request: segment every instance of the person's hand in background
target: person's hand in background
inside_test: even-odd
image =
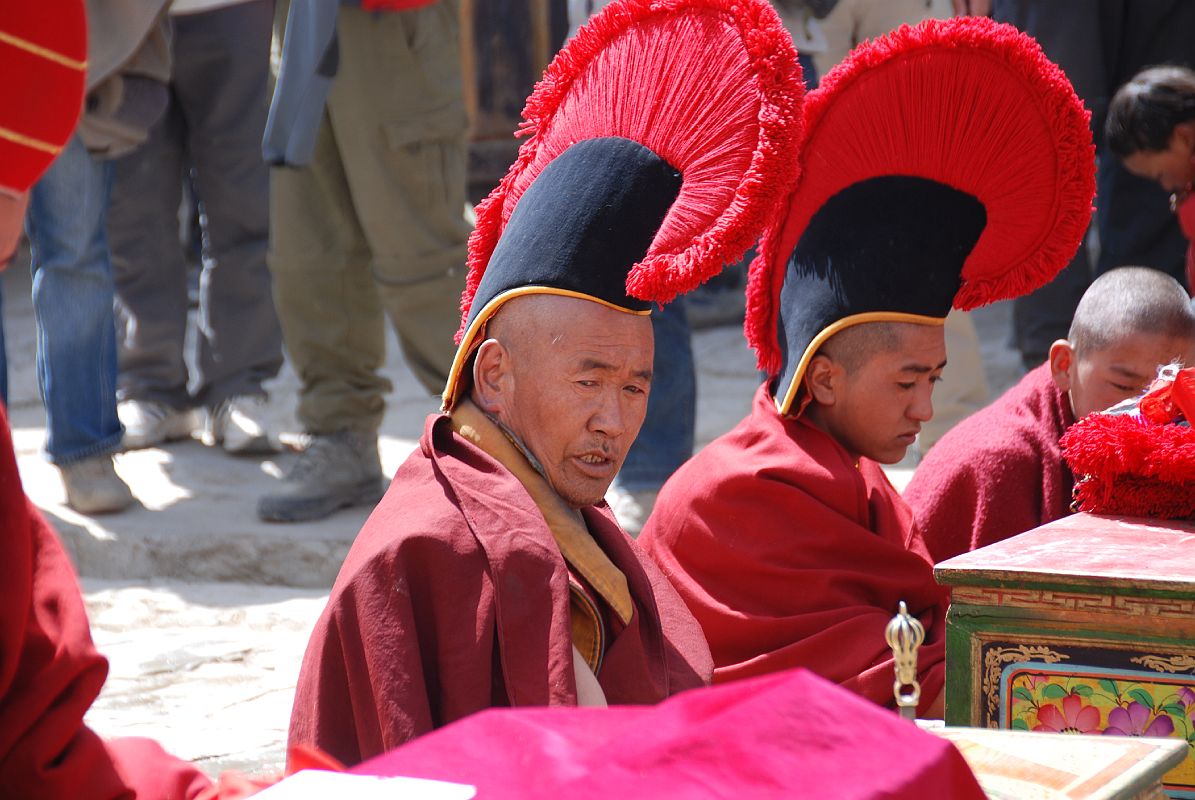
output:
[[[21,238],[25,213],[28,201],[28,193],[13,194],[0,189],[0,270],[4,269],[15,256]]]
[[[981,16],[985,17],[990,15],[992,6],[992,0],[952,0],[955,16]]]

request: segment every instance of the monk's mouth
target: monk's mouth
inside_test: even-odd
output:
[[[615,460],[602,454],[585,454],[571,458],[581,473],[594,478],[603,478],[614,473],[617,465]]]

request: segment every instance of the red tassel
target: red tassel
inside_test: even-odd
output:
[[[788,257],[813,214],[835,193],[860,180],[883,175],[906,175],[931,179],[977,196],[986,208],[989,223],[965,265],[954,305],[962,310],[1023,294],[1051,280],[1070,260],[1087,228],[1095,189],[1094,152],[1087,114],[1062,71],[1046,58],[1035,41],[1012,27],[983,18],[960,18],[908,26],[860,46],[825,76],[805,104],[805,132],[800,183],[788,203],[791,210],[782,225],[768,228],[750,270],[745,334],[757,353],[760,368],[771,374],[779,369],[780,356],[776,339],[778,303]]]
[[[1195,517],[1195,429],[1185,425],[1169,424],[1159,425],[1128,415],[1092,414],[1070,427],[1061,440],[1063,456],[1079,479],[1076,485],[1076,497],[1082,510],[1098,513],[1114,513],[1171,518]]]
[[[797,177],[795,153],[801,130],[802,76],[791,41],[774,10],[763,0],[617,0],[592,19],[554,59],[526,103],[519,135],[529,136],[508,173],[476,210],[477,225],[469,240],[468,273],[462,300],[462,329],[485,268],[519,198],[550,161],[578,140],[616,135],[642,143],[682,172],[682,191],[666,216],[645,258],[632,269],[627,280],[628,295],[663,303],[689,291],[741,257],[764,227],[776,223],[781,203]]]

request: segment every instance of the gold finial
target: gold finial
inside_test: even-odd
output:
[[[925,638],[925,629],[921,622],[909,614],[906,603],[901,600],[897,615],[890,621],[885,632],[885,638],[894,655],[894,666],[895,678],[893,692],[901,716],[910,720],[915,719],[917,706],[920,698],[921,688],[917,678],[917,651]]]

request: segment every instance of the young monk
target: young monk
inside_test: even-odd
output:
[[[1088,222],[1094,188],[1093,155],[1087,117],[1065,78],[1028,37],[984,18],[918,24],[861,46],[808,97],[802,174],[784,222],[767,232],[749,283],[748,336],[771,378],[758,390],[750,416],[687,463],[668,481],[640,540],[702,624],[714,658],[716,683],[802,665],[881,704],[893,705],[893,661],[883,631],[903,600],[929,633],[920,651],[921,713],[940,714],[945,600],[906,508],[879,465],[898,461],[932,414],[931,391],[946,361],[942,325],[952,305],[964,308],[1025,292],[1050,279],[1070,259]],[[1048,121],[1031,109],[1056,109]]]
[[[654,358],[649,300],[666,300],[716,272],[749,247],[793,183],[801,90],[796,57],[775,14],[764,0],[685,0],[662,7],[650,0],[617,0],[574,38],[527,103],[533,136],[504,180],[479,210],[459,346],[444,396],[444,412],[429,417],[423,437],[352,546],[304,657],[290,728],[291,744],[314,744],[346,763],[356,763],[464,716],[492,706],[642,704],[709,682],[712,665],[700,629],[671,586],[619,528],[603,498],[643,420]]]
[[[904,493],[932,559],[936,562],[1001,540],[1069,514],[1074,479],[1061,456],[1059,438],[1073,422],[1140,393],[1156,377],[1158,367],[1174,361],[1195,365],[1195,314],[1181,285],[1166,273],[1141,267],[1125,267],[1108,272],[1092,283],[1079,303],[1067,338],[1052,343],[1047,363],[1037,367],[989,407],[979,411],[948,432],[921,463]]]

